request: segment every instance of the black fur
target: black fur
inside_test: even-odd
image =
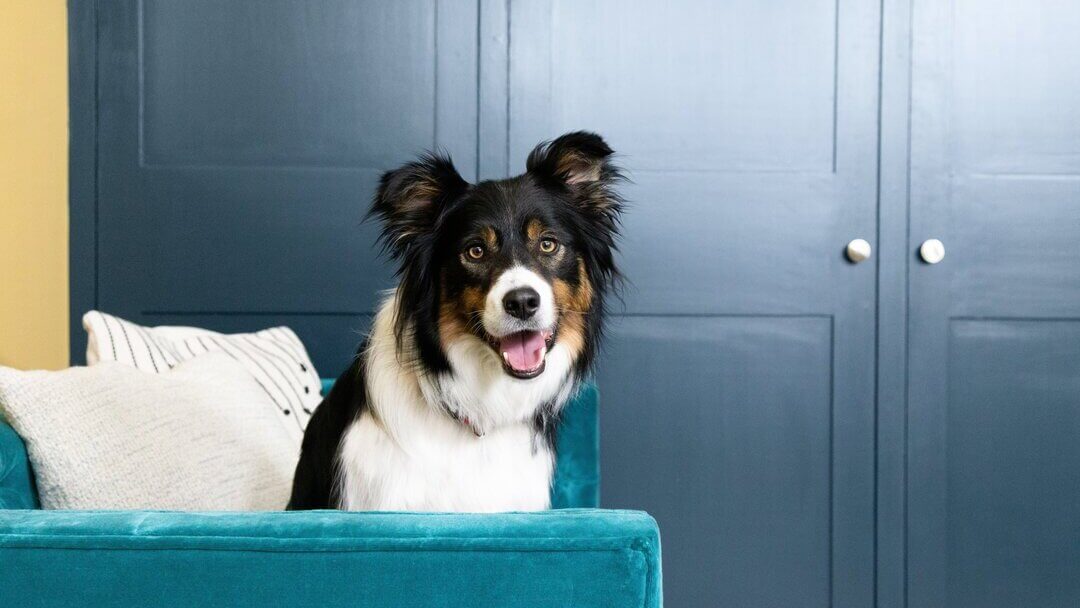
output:
[[[364,361],[362,354],[366,346],[366,341],[361,346],[351,365],[339,376],[330,392],[324,399],[308,422],[302,444],[301,457],[297,465],[291,496],[286,509],[291,510],[330,509],[337,507],[339,497],[335,482],[337,475],[336,453],[344,432],[352,421],[356,420],[366,407],[366,392],[363,379]]]
[[[600,343],[607,297],[621,279],[614,260],[622,201],[614,189],[624,178],[610,160],[613,152],[597,134],[576,131],[536,147],[528,157],[526,173],[510,179],[469,185],[457,172],[449,158],[431,153],[383,176],[369,214],[383,222],[382,242],[386,252],[397,262],[399,283],[395,327],[400,352],[416,352],[415,360],[398,362],[428,374],[453,374],[440,342],[440,314],[443,303],[462,297],[465,289],[484,289],[507,267],[525,262],[548,281],[560,280],[576,288],[586,279],[592,287],[592,304],[584,316],[584,346],[567,381],[577,382],[590,371]],[[340,378],[307,425],[288,509],[337,508],[339,497],[335,486],[338,447],[347,428],[366,408],[363,346],[351,366]],[[524,233],[526,222],[537,219],[564,248],[562,257],[538,255]],[[532,422],[538,438],[553,449],[559,418],[555,402],[540,405]],[[481,264],[469,264],[463,254],[485,230],[492,230],[500,236],[499,248]],[[472,325],[468,328],[482,338],[483,329]],[[412,348],[401,348],[408,339]]]

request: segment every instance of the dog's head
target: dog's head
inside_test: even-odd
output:
[[[528,157],[526,173],[510,179],[469,184],[458,174],[449,158],[431,154],[384,175],[370,213],[383,221],[383,243],[399,264],[396,327],[399,342],[413,340],[418,361],[432,372],[450,371],[447,350],[463,341],[486,344],[493,361],[500,361],[506,374],[524,381],[543,375],[546,355],[558,345],[565,348],[579,374],[590,365],[600,336],[605,296],[619,277],[613,257],[622,201],[613,188],[622,178],[610,161],[612,151],[599,135],[577,131],[538,146]]]

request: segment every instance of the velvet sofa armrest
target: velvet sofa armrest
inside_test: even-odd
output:
[[[0,418],[0,509],[34,509],[38,507],[38,500],[30,464],[24,443],[15,431]]]
[[[268,513],[194,513],[107,511],[0,511],[0,589],[10,605],[179,606],[231,605],[238,606],[316,605],[322,608],[341,606],[609,606],[659,608],[661,601],[660,541],[655,521],[644,512],[570,509],[533,513],[490,514],[354,513],[331,511]]]

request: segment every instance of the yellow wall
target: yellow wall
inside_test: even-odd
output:
[[[0,4],[0,364],[27,369],[66,367],[68,360],[68,246],[67,169],[68,131],[66,9],[64,0],[3,0]]]

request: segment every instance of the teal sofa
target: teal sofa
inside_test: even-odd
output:
[[[590,384],[569,403],[558,442],[559,457],[552,495],[554,510],[548,512],[495,514],[353,513],[333,511],[254,513],[189,513],[149,511],[40,511],[25,447],[15,432],[0,420],[0,606],[316,606],[320,608],[384,606],[489,607],[661,607],[660,536],[654,519],[642,512],[598,509],[597,390]]]

